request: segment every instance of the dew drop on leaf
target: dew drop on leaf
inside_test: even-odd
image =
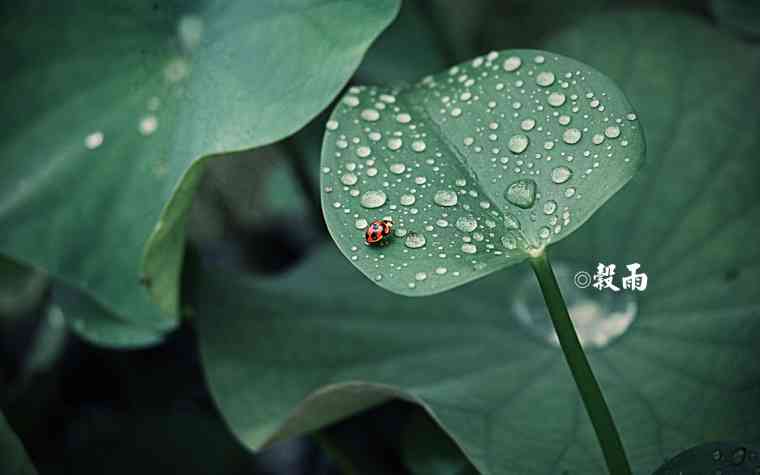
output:
[[[516,134],[509,138],[508,147],[511,152],[518,154],[524,152],[527,148],[529,144],[529,140],[527,136],[523,134]]]
[[[423,247],[426,243],[426,237],[422,234],[413,232],[409,232],[406,236],[404,243],[406,247],[413,249],[417,249]]]
[[[563,136],[563,141],[568,144],[574,144],[578,143],[581,139],[582,133],[579,129],[575,128],[569,128],[564,131]]]
[[[556,184],[560,184],[564,183],[568,181],[572,175],[572,170],[567,167],[563,165],[564,166],[559,166],[554,168],[551,173],[551,177],[552,181]]]
[[[435,193],[434,197],[434,201],[437,205],[445,207],[450,207],[456,205],[458,200],[455,192],[448,190],[440,190]]]
[[[386,194],[382,191],[372,190],[364,193],[361,197],[360,202],[363,207],[371,209],[380,207],[384,205],[386,201]]]
[[[456,228],[463,232],[467,232],[466,233],[474,231],[477,227],[477,221],[475,217],[470,215],[463,216],[458,218],[455,224]]]
[[[531,179],[521,179],[515,181],[505,190],[505,199],[514,205],[524,209],[530,208],[534,205],[536,190],[536,182]]]

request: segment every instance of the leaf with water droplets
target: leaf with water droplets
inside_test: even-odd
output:
[[[532,252],[569,235],[633,176],[643,160],[645,146],[637,114],[613,81],[591,67],[561,55],[538,50],[513,50],[486,54],[407,87],[352,87],[335,109],[327,125],[322,154],[322,200],[327,226],[340,249],[362,272],[388,290],[409,295],[425,295],[444,291],[521,261]],[[395,233],[374,246],[367,246],[356,223],[388,218],[392,219]],[[443,265],[451,271],[437,276],[433,271]],[[471,224],[465,227],[447,225],[464,220]],[[416,279],[421,273],[436,276],[429,279]],[[415,246],[406,245],[413,235]]]
[[[100,307],[151,332],[172,329],[178,320],[178,288],[183,249],[185,218],[207,156],[270,144],[300,129],[333,99],[355,70],[370,43],[395,16],[400,0],[335,2],[316,0],[285,2],[270,0],[228,2],[222,7],[210,1],[176,3],[171,1],[125,2],[88,0],[73,3],[16,1],[4,8],[12,13],[3,28],[6,74],[0,99],[4,113],[0,145],[3,172],[0,177],[0,253],[48,271],[51,276],[83,291]]]

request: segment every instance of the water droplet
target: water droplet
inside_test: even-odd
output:
[[[358,229],[365,229],[368,225],[368,221],[367,223],[366,219],[357,219],[355,222],[355,227]]]
[[[718,449],[717,449],[713,451],[712,456],[712,457],[714,461],[718,461],[722,459],[722,454],[720,450]]]
[[[389,169],[392,173],[397,174],[402,174],[406,171],[406,166],[402,163],[394,163],[389,166]]]
[[[626,115],[626,117],[629,121],[633,121],[637,119],[637,117],[635,113],[630,113]]]
[[[477,248],[474,244],[470,243],[463,243],[461,247],[462,252],[466,253],[467,254],[473,254],[477,252]]]
[[[552,106],[555,107],[559,107],[563,105],[565,103],[566,99],[565,95],[561,93],[557,92],[553,92],[549,95],[548,99],[548,103]]]
[[[416,200],[415,196],[410,194],[403,194],[400,198],[400,204],[404,206],[410,206],[414,204]]]
[[[439,275],[443,275],[447,273],[447,268],[445,267],[439,267],[434,271]]]
[[[506,59],[503,63],[503,69],[508,72],[513,72],[520,68],[522,62],[520,58],[516,56],[513,56]]]
[[[376,109],[370,109],[372,108],[361,110],[360,117],[366,121],[373,122],[379,120],[380,116],[380,114]]]
[[[364,193],[361,197],[360,202],[363,207],[371,209],[380,207],[384,205],[387,199],[386,194],[382,191],[376,190],[372,190]]]
[[[521,123],[521,129],[525,131],[529,131],[533,129],[535,127],[536,123],[534,119],[528,118],[529,119],[524,119]]]
[[[510,151],[516,154],[521,153],[526,150],[529,144],[529,140],[527,136],[523,134],[516,134],[509,138],[508,147]]]
[[[571,117],[567,115],[562,115],[558,118],[558,122],[562,125],[565,126],[569,124],[571,121]]]
[[[371,149],[365,146],[361,146],[356,149],[356,155],[361,158],[365,158],[369,156],[371,153]]]
[[[558,166],[552,170],[551,174],[551,178],[554,183],[559,184],[565,183],[569,180],[572,175],[572,170],[565,166]]]
[[[401,113],[396,116],[396,120],[400,123],[405,124],[410,122],[411,120],[411,116],[407,113]]]
[[[448,190],[440,190],[435,193],[434,197],[434,201],[437,205],[447,207],[455,206],[457,203],[457,196],[455,192]]]
[[[554,83],[555,79],[555,75],[549,71],[543,71],[536,76],[536,83],[540,86],[545,87],[549,86]]]
[[[612,139],[616,138],[620,136],[620,128],[616,126],[610,126],[605,129],[605,136]]]
[[[333,120],[328,120],[326,127],[327,129],[332,131],[337,129],[339,125],[337,121]]]
[[[399,149],[402,147],[403,143],[401,139],[396,137],[395,137],[388,139],[387,145],[390,150],[394,151]]]
[[[604,142],[604,136],[601,134],[595,134],[592,138],[592,143],[596,145],[598,145]]]
[[[346,105],[350,107],[354,107],[358,106],[360,102],[358,98],[358,97],[352,95],[348,95],[344,97],[343,102]]]
[[[416,152],[422,152],[426,149],[426,145],[424,141],[419,140],[415,140],[411,145],[412,149]]]
[[[545,202],[543,208],[544,213],[548,215],[552,214],[556,211],[557,207],[557,203],[553,200],[548,200],[550,201]]]
[[[406,247],[413,249],[421,248],[426,245],[426,240],[425,235],[413,232],[409,232],[404,241]]]
[[[576,273],[585,268],[580,263],[569,263],[558,260],[553,265],[558,283],[577,333],[579,339],[583,347],[590,350],[603,348],[609,345],[631,328],[638,312],[634,293],[624,293],[600,292],[590,285],[586,288],[579,288],[574,281]],[[559,342],[548,314],[543,296],[535,281],[533,273],[525,270],[522,279],[517,282],[512,301],[512,314],[527,330],[541,340],[559,349]]]
[[[85,137],[84,142],[86,149],[93,150],[101,146],[104,140],[104,134],[99,131],[90,134]]]
[[[451,110],[450,115],[453,117],[459,117],[462,113],[462,112],[461,108],[456,107]]]
[[[478,226],[476,218],[473,216],[469,215],[467,216],[463,216],[457,219],[455,224],[456,228],[465,233],[471,232],[475,230]]]
[[[514,205],[524,209],[527,209],[533,206],[535,200],[536,184],[532,179],[521,179],[514,182],[505,190],[505,199]]]
[[[158,124],[158,118],[154,115],[149,115],[142,118],[139,124],[139,130],[142,135],[147,136],[151,135],[157,130]]]
[[[355,174],[351,173],[346,173],[342,175],[340,179],[343,184],[347,186],[352,186],[356,184],[358,180],[357,176]]]
[[[569,128],[564,131],[563,136],[563,141],[568,144],[574,144],[578,143],[581,139],[582,133],[579,129],[575,128]]]
[[[415,275],[415,279],[418,281],[423,281],[427,279],[427,274],[424,272],[417,272]]]
[[[574,196],[576,191],[577,190],[573,187],[569,187],[565,190],[564,195],[566,198],[570,198]]]

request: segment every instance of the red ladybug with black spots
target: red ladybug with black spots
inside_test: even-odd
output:
[[[376,220],[371,222],[366,229],[365,234],[365,241],[367,245],[379,245],[385,238],[391,234],[393,226],[393,222],[389,219],[383,219],[381,220]]]

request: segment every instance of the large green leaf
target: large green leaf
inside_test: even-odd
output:
[[[23,446],[3,415],[0,412],[0,472],[6,475],[36,475],[37,472],[26,454]]]
[[[637,317],[617,339],[605,338],[588,356],[607,398],[636,473],[651,473],[670,455],[708,440],[760,441],[760,370],[758,366],[760,249],[747,243],[760,232],[760,170],[756,158],[760,145],[759,96],[755,93],[760,61],[753,51],[690,17],[651,12],[594,17],[550,40],[546,47],[580,59],[610,73],[638,105],[652,157],[639,176],[571,237],[548,249],[558,268],[563,264],[571,272],[559,282],[565,292],[573,289],[572,271],[593,271],[598,263],[616,264],[623,273],[627,264],[639,261],[650,279],[646,291],[590,294],[597,309],[596,294],[621,304],[633,298]],[[269,441],[315,428],[384,398],[398,396],[421,404],[482,473],[554,474],[563,472],[591,474],[605,473],[601,453],[560,350],[519,321],[518,303],[525,300],[522,283],[537,291],[528,266],[517,266],[432,299],[409,299],[385,292],[366,281],[334,251],[325,250],[287,278],[269,283],[209,273],[199,296],[198,323],[205,368],[211,390],[227,422],[244,442],[256,449]]]
[[[199,158],[271,143],[297,130],[326,106],[350,78],[373,39],[394,18],[400,0],[363,1],[269,0],[223,2],[208,0],[186,1],[117,2],[111,0],[66,3],[37,1],[5,4],[1,37],[4,45],[3,91],[0,100],[4,116],[0,137],[3,170],[0,181],[0,252],[41,268],[92,297],[97,304],[125,319],[157,329],[171,328],[177,317],[178,270],[181,264],[184,218],[201,171]]]
[[[639,122],[629,102],[611,80],[587,65],[560,55],[536,50],[510,50],[479,57],[408,87],[354,87],[342,98],[327,124],[322,156],[322,204],[329,231],[343,253],[366,275],[386,289],[407,295],[426,295],[443,291],[524,260],[532,252],[569,235],[632,177],[642,163],[645,146]],[[369,222],[392,217],[395,233],[376,246],[366,246],[363,238]]]

